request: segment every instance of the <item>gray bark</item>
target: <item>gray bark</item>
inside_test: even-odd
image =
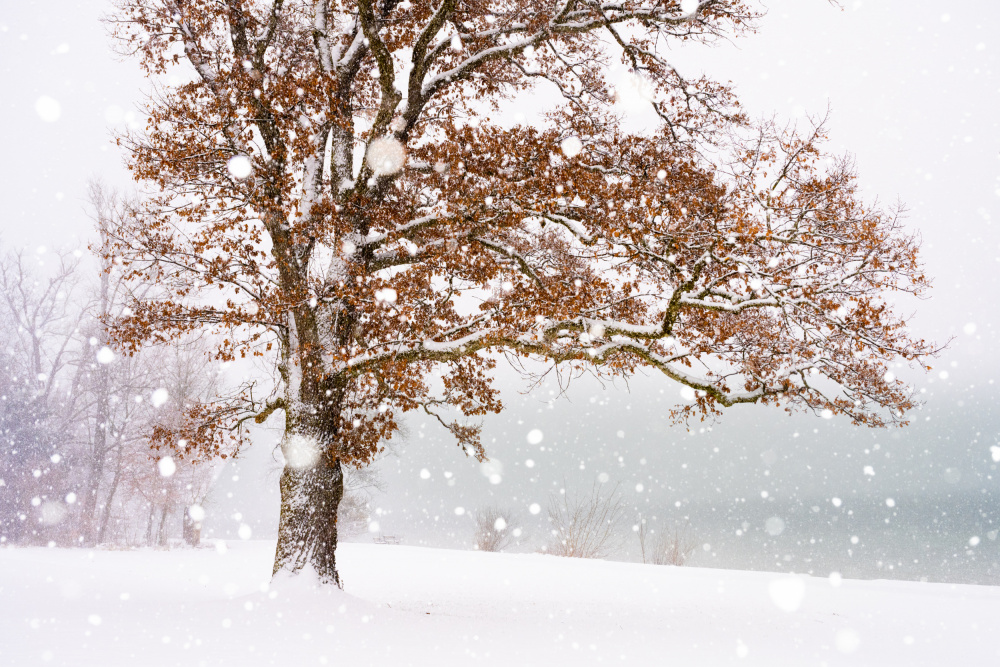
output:
[[[167,542],[167,523],[169,511],[169,503],[165,502],[162,508],[159,527],[157,544],[160,546],[166,546]]]
[[[201,533],[202,526],[200,522],[195,522],[186,510],[183,519],[183,536],[185,543],[192,547],[196,547],[200,545]]]
[[[103,543],[106,539],[107,530],[112,510],[113,500],[115,496],[121,479],[122,471],[122,455],[121,444],[119,444],[118,453],[115,466],[115,472],[109,489],[107,498],[103,509],[103,513],[96,539],[98,544]]]
[[[321,456],[315,466],[298,470],[286,464],[280,480],[281,510],[273,574],[283,571],[297,573],[306,568],[314,569],[322,583],[331,583],[340,587],[341,581],[336,567],[337,525],[337,511],[343,495],[343,474],[340,462]]]
[[[84,539],[86,545],[92,546],[99,542],[97,516],[97,505],[99,489],[104,473],[105,460],[108,450],[108,432],[110,417],[110,398],[111,386],[110,370],[107,364],[98,364],[95,370],[97,376],[96,397],[96,426],[92,447],[91,467],[89,471],[82,515]],[[100,315],[104,317],[109,311],[110,288],[108,273],[102,270],[99,299]],[[108,506],[111,499],[109,495]]]

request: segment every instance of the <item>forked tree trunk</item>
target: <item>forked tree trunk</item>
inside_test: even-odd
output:
[[[273,574],[283,572],[298,573],[305,569],[315,570],[321,583],[341,586],[335,558],[338,534],[337,513],[343,494],[343,475],[340,460],[331,461],[321,456],[314,466],[298,469],[286,464],[280,479],[281,509]]]

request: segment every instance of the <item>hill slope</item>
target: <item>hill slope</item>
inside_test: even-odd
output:
[[[48,549],[0,549],[0,665],[239,665],[512,665],[898,665],[991,664],[999,660],[1000,588],[886,581],[856,581],[710,569],[663,567],[518,554],[492,554],[411,547],[343,544],[339,554],[347,592],[318,593],[298,585],[268,585],[273,542],[232,543],[222,552],[213,549],[120,552]]]

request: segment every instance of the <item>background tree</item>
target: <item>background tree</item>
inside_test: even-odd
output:
[[[64,467],[73,469],[74,489],[80,500],[76,515],[80,542],[89,546],[112,541],[133,541],[134,510],[142,497],[137,480],[147,480],[148,467],[157,472],[150,444],[158,422],[171,422],[191,404],[210,400],[216,395],[217,365],[207,363],[204,346],[193,340],[172,340],[169,346],[152,346],[135,355],[121,355],[108,335],[106,323],[124,315],[128,302],[141,296],[148,286],[123,279],[119,264],[107,251],[109,232],[130,209],[125,197],[96,181],[90,183],[88,194],[96,236],[96,276],[91,276],[74,262],[63,282],[68,285],[91,284],[92,298],[66,307],[76,323],[63,354],[72,373],[66,372],[68,384],[59,407],[60,441],[72,452]],[[183,473],[169,482],[156,480],[158,506],[165,515],[175,512],[176,503],[163,506],[164,497],[173,499],[192,494],[203,498],[212,479],[211,465],[206,463],[197,471],[183,465]],[[53,323],[39,323],[37,330],[53,336]],[[163,496],[164,485],[177,486],[184,478],[183,487]],[[86,287],[77,287],[76,292],[86,294]],[[166,521],[159,522],[166,531]]]
[[[74,427],[70,417],[75,399],[69,365],[78,348],[78,328],[86,308],[78,304],[83,294],[77,287],[79,259],[68,253],[30,255],[20,251],[4,251],[0,259],[0,542],[70,542],[73,534],[68,528],[72,507],[66,505],[67,495],[74,502],[74,471],[79,464],[77,452],[69,446],[73,440],[67,436]]]
[[[920,294],[926,286],[915,243],[895,214],[859,200],[851,162],[823,155],[821,126],[803,136],[768,125],[749,125],[728,88],[707,79],[686,79],[664,58],[670,43],[732,37],[752,28],[758,14],[743,0],[593,2],[588,0],[473,1],[245,0],[198,2],[120,0],[111,24],[124,51],[136,55],[151,76],[173,71],[188,78],[150,93],[147,130],[121,136],[133,174],[152,194],[113,231],[106,255],[122,259],[128,279],[156,286],[115,323],[116,343],[130,349],[204,328],[219,334],[218,358],[264,357],[277,372],[270,383],[250,381],[226,400],[191,407],[186,422],[160,439],[185,456],[228,454],[242,443],[240,424],[284,412],[282,504],[274,572],[314,568],[322,582],[339,583],[334,557],[345,464],[365,465],[398,427],[401,413],[418,408],[438,418],[466,452],[483,457],[478,428],[448,413],[477,417],[503,407],[489,378],[500,352],[613,375],[651,366],[688,388],[691,400],[676,416],[705,415],[738,403],[766,403],[842,415],[871,426],[902,422],[913,402],[908,388],[885,372],[897,359],[918,360],[933,349],[910,336],[885,299],[892,290]],[[614,90],[606,75],[612,62],[624,62],[644,81],[662,125],[641,135],[627,132],[614,111]],[[538,128],[490,121],[489,115],[544,85],[563,95]]]
[[[175,422],[188,406],[213,400],[218,392],[218,365],[209,362],[206,345],[196,340],[174,340],[169,347],[148,347],[137,355],[122,355],[114,351],[104,323],[122,315],[127,296],[144,289],[141,284],[126,284],[113,258],[102,252],[95,268],[81,252],[47,251],[43,248],[36,252],[4,251],[0,258],[0,476],[0,538],[4,541],[95,545],[129,538],[137,497],[135,475],[143,479],[147,468],[156,464],[150,445],[157,423]],[[105,247],[114,220],[128,211],[124,198],[94,182],[89,191],[99,249]],[[180,487],[170,497],[188,498],[187,503],[203,503],[214,478],[212,463],[182,464],[171,485]]]
[[[92,546],[107,541],[115,505],[127,504],[128,500],[118,497],[124,477],[130,473],[128,458],[136,456],[150,457],[149,439],[150,425],[157,408],[149,402],[158,385],[152,363],[155,352],[148,351],[134,357],[115,355],[105,346],[85,346],[79,368],[84,376],[77,388],[82,394],[77,402],[82,405],[76,430],[82,443],[81,456],[86,460],[86,476],[82,487],[81,528],[84,544]],[[109,350],[103,356],[101,350]]]
[[[83,425],[84,453],[89,468],[82,494],[81,535],[85,544],[94,545],[105,540],[114,500],[122,477],[127,448],[142,428],[137,428],[148,408],[140,401],[156,388],[146,359],[149,354],[124,359],[115,354],[104,322],[121,315],[126,286],[115,269],[114,259],[105,252],[115,216],[121,215],[125,204],[120,196],[94,180],[88,186],[88,195],[97,234],[98,275],[96,293],[81,336],[86,340],[77,359],[76,393],[80,409],[74,420]]]
[[[152,382],[143,402],[131,401],[133,405],[147,407],[141,418],[129,423],[129,434],[135,434],[116,449],[115,483],[123,482],[126,492],[115,505],[116,521],[126,533],[136,533],[136,517],[144,517],[144,537],[138,541],[165,546],[170,537],[180,535],[189,546],[199,545],[204,508],[218,475],[218,459],[184,459],[172,456],[173,450],[159,451],[151,446],[157,433],[174,427],[190,405],[212,400],[217,394],[220,381],[218,365],[209,362],[204,341],[196,340],[177,341],[168,347],[145,350],[132,359],[141,361],[148,369]],[[106,512],[111,512],[110,499]],[[123,366],[128,358],[121,360]]]
[[[184,418],[185,413],[194,406],[213,400],[221,391],[220,369],[211,360],[211,344],[202,337],[176,342],[162,352],[162,367],[160,373],[160,389],[164,398],[164,404],[153,425],[153,443],[157,442],[156,433],[163,431],[172,432]],[[184,539],[191,547],[200,544],[201,521],[204,516],[204,505],[208,498],[219,472],[219,461],[215,459],[177,459],[174,463],[176,472],[170,475],[169,485],[174,489],[163,498],[179,499],[174,508],[180,511]],[[164,518],[170,513],[170,508],[165,504]]]

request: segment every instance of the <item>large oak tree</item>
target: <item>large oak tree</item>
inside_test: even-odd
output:
[[[275,572],[314,569],[323,582],[339,584],[335,554],[344,465],[364,465],[397,429],[402,412],[421,409],[441,420],[465,451],[484,457],[477,426],[460,420],[501,410],[490,369],[506,355],[615,375],[650,366],[691,390],[681,418],[747,402],[838,413],[872,426],[900,423],[913,403],[908,389],[887,372],[897,359],[918,360],[933,350],[911,336],[886,299],[894,290],[919,294],[928,286],[917,259],[918,246],[894,213],[860,200],[851,161],[822,154],[822,127],[801,134],[746,121],[730,88],[710,80],[685,78],[664,58],[670,44],[730,37],[752,29],[759,14],[744,0],[122,0],[110,23],[123,49],[135,55],[158,83],[148,95],[146,131],[121,136],[134,177],[149,192],[142,206],[120,219],[110,250],[138,284],[155,285],[115,326],[118,344],[130,350],[201,328],[217,332],[219,358],[261,357],[277,371],[273,387],[249,382],[226,400],[193,407],[183,425],[159,436],[182,455],[213,454],[240,445],[243,423],[283,412],[285,468]],[[641,83],[660,122],[643,133],[628,132],[618,115],[608,68],[621,61]],[[505,122],[531,92],[547,87],[561,100],[534,126]]]

